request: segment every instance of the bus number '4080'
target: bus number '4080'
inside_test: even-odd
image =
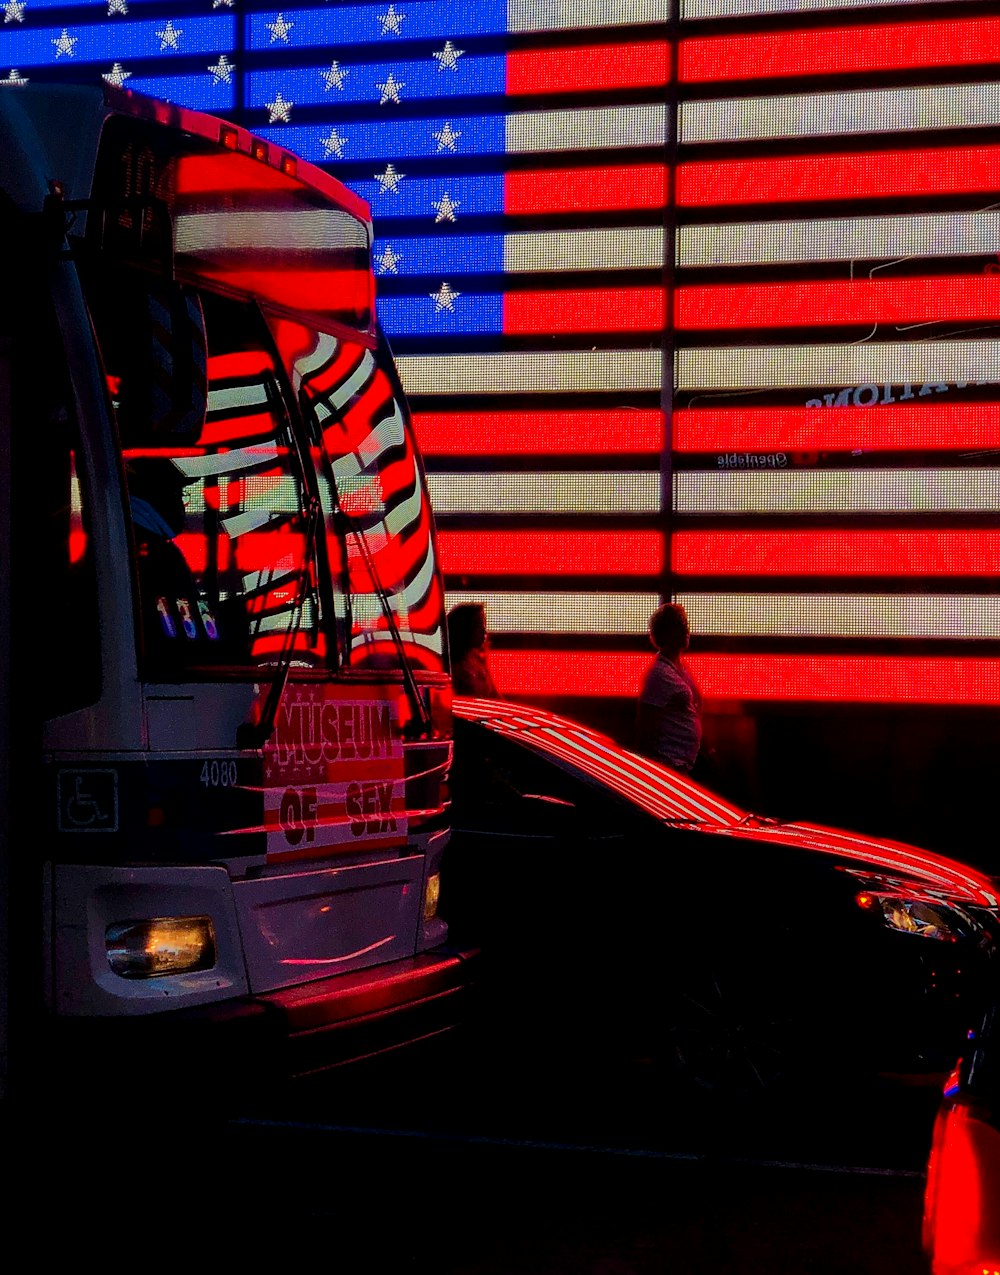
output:
[[[206,787],[235,787],[237,783],[237,764],[235,760],[206,760],[202,766],[199,778],[202,785]]]

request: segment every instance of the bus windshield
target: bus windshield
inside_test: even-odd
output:
[[[343,208],[289,173],[182,132],[119,116],[108,123],[99,150],[94,201],[101,213],[89,218],[81,269],[119,430],[135,543],[143,654],[150,675],[171,679],[207,668],[255,669],[288,661],[291,667],[341,670],[444,667],[443,600],[425,484],[389,353],[375,326],[365,206]]]
[[[272,321],[272,331],[292,379],[309,431],[310,450],[318,476],[327,542],[339,552],[340,589],[335,594],[338,621],[347,633],[346,666],[351,669],[378,668],[405,658],[411,666],[441,670],[443,596],[436,559],[430,507],[404,400],[394,381],[391,362],[383,342],[373,351],[356,342],[312,331],[283,317]]]

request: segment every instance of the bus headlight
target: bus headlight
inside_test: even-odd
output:
[[[216,960],[215,932],[210,917],[170,917],[128,921],[107,926],[105,939],[107,957],[112,970],[123,978],[145,978],[204,970],[212,967]]]
[[[440,874],[436,872],[428,876],[425,892],[423,916],[425,922],[433,920],[437,913],[440,891]]]

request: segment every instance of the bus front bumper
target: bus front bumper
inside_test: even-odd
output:
[[[419,1044],[462,1024],[472,1008],[478,951],[442,949],[383,965],[270,992],[142,1016],[55,1018],[55,1048],[64,1076],[68,1067],[77,1080],[135,1098],[162,1098],[173,1094],[189,1099],[209,1100],[250,1095],[271,1084],[279,1084]]]

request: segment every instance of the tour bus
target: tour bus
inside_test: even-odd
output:
[[[4,546],[3,693],[12,710],[5,724],[4,870],[9,897],[10,1077],[35,1041],[33,1006],[63,1067],[131,1058],[200,1076],[237,1058],[241,1074],[302,1075],[438,1035],[460,1018],[472,954],[451,949],[435,904],[447,831],[445,782],[451,754],[451,699],[433,518],[403,394],[375,313],[369,208],[326,173],[222,120],[105,86],[26,87],[0,92],[0,288],[0,459],[10,535]]]

